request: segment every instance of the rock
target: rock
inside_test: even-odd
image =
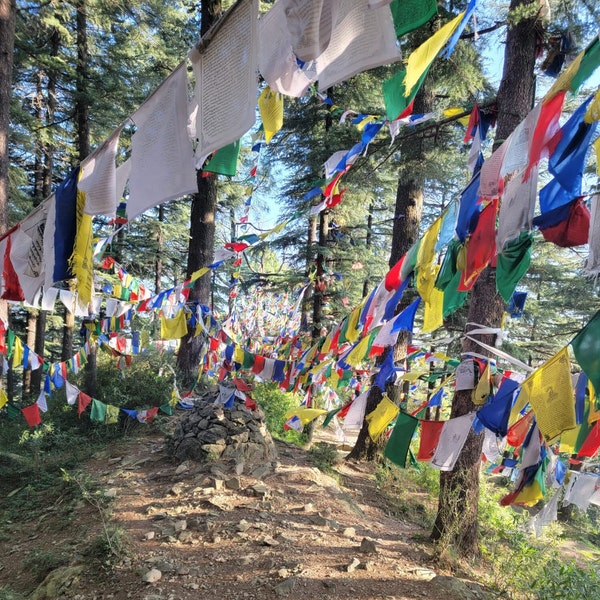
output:
[[[155,537],[155,533],[154,531],[150,531],[145,534],[144,537],[147,540],[153,540]]]
[[[66,597],[65,592],[79,577],[83,570],[83,566],[68,566],[61,567],[50,572],[30,597],[33,600],[47,600]]]
[[[375,563],[372,561],[368,561],[366,562],[361,564],[360,567],[361,568],[364,570],[371,572],[375,570]]]
[[[239,532],[246,532],[251,526],[252,525],[245,520],[243,519],[237,524],[236,529]]]
[[[117,492],[118,493],[116,488],[111,488],[104,491],[104,497],[109,498],[114,498],[117,496]]]
[[[175,532],[179,532],[183,531],[187,529],[187,521],[184,519],[180,520],[176,520],[174,524],[174,528]]]
[[[225,450],[226,446],[224,440],[219,440],[220,443],[209,444],[205,444],[201,445],[201,448],[204,453],[205,460],[215,460],[220,458]]]
[[[193,539],[193,535],[192,532],[188,531],[182,531],[178,536],[178,538],[179,542],[184,543],[191,543]]]
[[[268,463],[264,465],[260,466],[251,472],[251,476],[255,478],[260,480],[271,471],[271,467]]]
[[[353,558],[351,562],[345,567],[345,570],[349,573],[354,572],[360,564],[360,562],[357,558]]]
[[[250,487],[255,496],[262,498],[266,498],[270,496],[270,490],[264,483],[260,482]]]
[[[484,591],[479,585],[472,583],[450,576],[436,575],[429,583],[439,594],[444,596],[448,600],[479,600],[487,597]]]
[[[360,547],[360,551],[367,554],[372,554],[377,553],[377,547],[376,542],[366,537],[362,539]]]
[[[176,468],[175,473],[176,476],[180,475],[190,470],[190,463],[189,461],[185,461],[182,463]]]
[[[356,533],[355,528],[353,527],[347,527],[342,531],[342,535],[347,538],[351,538],[355,537]]]
[[[144,582],[152,584],[152,583],[156,583],[158,581],[162,578],[162,572],[156,568],[152,568],[152,569],[144,574],[143,578],[142,578]]]
[[[180,496],[183,492],[185,488],[183,484],[181,483],[176,483],[170,488],[169,493],[170,494],[176,496]]]
[[[232,477],[225,482],[225,487],[232,490],[240,490],[242,486],[241,482],[239,477]]]
[[[278,576],[283,579],[288,578],[290,575],[290,573],[288,569],[284,567],[285,568],[280,568],[277,573]]]
[[[274,589],[275,593],[279,596],[284,596],[289,594],[295,589],[297,581],[295,577],[291,577],[277,585]]]
[[[245,461],[242,459],[237,461],[235,465],[235,469],[236,475],[238,475],[239,476],[243,474],[245,465]]]
[[[302,510],[305,512],[312,512],[314,511],[314,507],[312,503],[308,503],[302,507]]]
[[[315,525],[319,526],[323,526],[327,525],[328,521],[328,520],[320,515],[316,514],[318,515],[313,515],[309,516],[309,521]]]
[[[263,545],[268,546],[274,547],[279,545],[279,542],[270,536],[265,536],[267,537],[263,538],[262,543]]]

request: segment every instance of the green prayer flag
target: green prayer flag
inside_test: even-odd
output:
[[[209,160],[203,171],[229,176],[235,176],[237,168],[237,164],[240,148],[240,140],[239,140],[218,150]]]
[[[404,69],[400,69],[397,73],[383,82],[382,87],[384,102],[388,120],[392,121],[398,118],[408,107],[413,100],[427,75],[429,68],[428,67],[411,91],[408,97],[404,95],[406,89],[404,83],[406,72]]]
[[[462,244],[458,238],[454,238],[448,245],[446,253],[436,280],[435,287],[443,292],[456,275],[457,269],[457,260],[458,254],[462,246]]]
[[[334,417],[342,408],[342,406],[339,407],[328,412],[323,422],[322,427],[322,428],[326,428],[330,423]]]
[[[583,56],[580,67],[573,77],[571,84],[571,91],[575,94],[583,83],[589,78],[600,64],[600,40],[597,36],[594,41],[586,50]]]
[[[418,419],[400,411],[397,417],[396,423],[384,450],[384,456],[389,460],[400,467],[405,468],[406,464],[406,460],[410,445],[414,432],[418,423]]]
[[[466,300],[468,292],[459,291],[458,286],[460,283],[462,272],[458,269],[444,290],[443,311],[443,317],[446,318],[457,310],[462,307]]]
[[[9,403],[6,406],[7,414],[8,418],[13,420],[18,418],[21,414],[21,410],[14,405],[15,404]]]
[[[399,37],[421,26],[431,19],[437,12],[437,0],[393,0],[390,5],[396,34]]]
[[[249,352],[245,350],[244,351],[244,356],[242,366],[243,369],[250,369],[254,366],[255,362],[255,354]]]
[[[405,281],[414,271],[416,266],[419,250],[421,239],[418,239],[409,249],[406,253],[400,272],[400,277],[401,281]]]
[[[597,394],[600,393],[600,311],[598,311],[586,325],[575,337],[571,342],[576,359],[592,384]]]
[[[92,399],[92,403],[90,417],[91,420],[94,421],[104,422],[106,417],[107,404],[104,403],[96,399]]]
[[[174,413],[173,408],[170,403],[167,403],[160,406],[159,409],[160,410],[167,415],[172,416]]]
[[[498,292],[508,304],[515,290],[518,283],[527,271],[530,265],[533,242],[533,234],[525,230],[516,238],[512,240],[506,245],[501,254],[498,255],[496,273],[496,287]]]

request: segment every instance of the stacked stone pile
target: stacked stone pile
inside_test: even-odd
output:
[[[237,462],[259,462],[275,458],[276,452],[273,441],[264,421],[264,414],[260,409],[250,410],[237,401],[231,409],[227,409],[211,401],[198,400],[196,406],[188,411],[182,419],[171,437],[172,454],[181,462],[188,460],[203,461],[225,459],[232,459]]]

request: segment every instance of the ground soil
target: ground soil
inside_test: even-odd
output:
[[[65,483],[65,488],[49,494],[47,507],[28,514],[27,489],[9,490],[0,482],[1,495],[13,502],[22,495],[24,512],[21,518],[5,520],[0,534],[0,590],[9,588],[33,599],[66,598],[79,600],[122,599],[166,600],[191,599],[255,600],[277,598],[378,600],[484,598],[489,593],[465,577],[456,578],[433,562],[433,548],[427,538],[429,531],[421,524],[401,519],[378,488],[375,475],[376,465],[339,462],[330,476],[315,467],[307,450],[277,441],[278,460],[271,465],[236,465],[186,463],[179,465],[171,459],[163,435],[148,428],[146,433],[118,443],[98,453],[85,466],[82,477]],[[106,549],[107,531],[115,551],[126,551],[117,558]],[[42,561],[48,562],[49,577],[40,585]],[[63,559],[59,569],[50,563],[56,555]]]

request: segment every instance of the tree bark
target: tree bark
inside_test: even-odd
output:
[[[478,554],[478,513],[480,461],[483,436],[474,434],[471,429],[464,447],[453,470],[441,473],[438,512],[431,537],[452,544],[461,556],[474,556]],[[534,72],[537,32],[537,0],[512,0],[509,11],[514,15],[517,9],[529,8],[526,18],[522,18],[508,29],[502,79],[497,97],[498,109],[497,128],[494,149],[500,145],[526,116],[533,106],[535,81]],[[492,327],[500,327],[505,303],[496,291],[495,269],[488,267],[476,282],[471,297],[467,322]],[[460,391],[455,394],[452,405],[451,418],[464,415],[474,410],[470,391]],[[485,354],[485,350],[466,338],[463,343],[463,351]],[[482,336],[482,342],[493,345],[495,336]]]
[[[424,182],[414,177],[410,165],[416,164],[424,159],[424,139],[418,138],[403,142],[401,149],[403,165],[400,172],[397,188],[391,249],[389,263],[391,269],[418,239],[424,196]],[[352,450],[346,458],[350,460],[376,460],[380,455],[387,439],[383,435],[375,442],[369,437],[368,424],[365,419]],[[428,113],[433,105],[433,92],[427,85],[427,80],[416,95],[414,103],[414,113]],[[376,362],[376,366],[382,364],[390,351],[394,353],[394,362],[398,363],[406,358],[406,348],[410,337],[401,331],[395,346],[387,350]],[[379,388],[372,385],[367,399],[365,415],[373,411],[382,400],[383,394]],[[389,398],[399,403],[401,392],[396,386],[389,386],[387,391]],[[405,303],[400,303],[400,309],[405,308]]]
[[[188,255],[187,276],[190,277],[193,272],[211,263],[214,256],[215,224],[215,218],[217,199],[217,175],[202,178],[202,171],[197,171],[198,193],[193,196],[190,223],[190,235]],[[188,332],[181,340],[177,361],[177,367],[181,375],[181,381],[184,386],[190,386],[196,379],[199,367],[202,339],[198,336],[194,337],[194,332]],[[221,0],[202,0],[201,5],[201,36],[205,35],[221,13]],[[188,302],[193,306],[197,303],[208,305],[211,299],[211,277],[205,276],[195,282],[194,286],[190,291]]]

